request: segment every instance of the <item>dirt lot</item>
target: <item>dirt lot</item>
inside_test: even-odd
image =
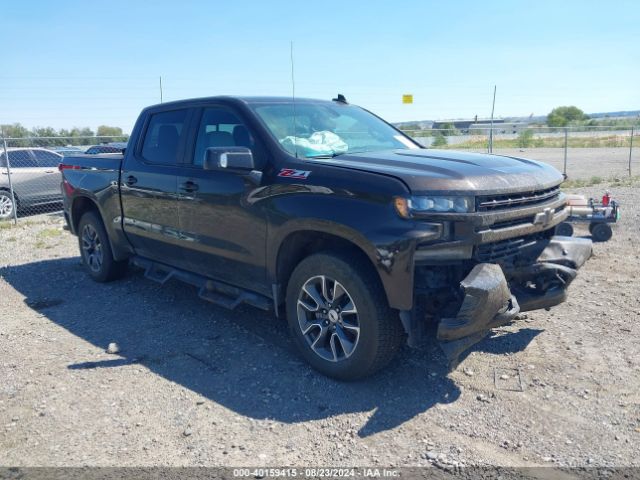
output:
[[[284,323],[249,307],[232,313],[197,299],[195,289],[174,282],[161,287],[134,271],[123,280],[107,285],[91,283],[80,267],[75,239],[61,229],[61,218],[55,215],[20,220],[19,226],[0,230],[0,464],[20,466],[134,466],[359,465],[364,466],[479,465],[581,467],[640,466],[640,264],[640,191],[637,186],[614,188],[611,193],[623,203],[623,218],[609,243],[595,245],[595,253],[571,288],[571,300],[549,312],[534,312],[487,338],[453,373],[448,373],[435,343],[420,350],[405,349],[393,364],[375,377],[356,383],[339,383],[320,376],[301,362],[290,344]],[[104,352],[111,341],[120,344],[119,355]],[[601,195],[601,188],[580,190],[589,195]]]
[[[629,148],[569,148],[567,154],[567,175],[570,180],[583,179],[589,179],[595,175],[605,179],[616,177],[623,177],[628,175],[629,157]],[[564,164],[564,148],[526,148],[524,149],[494,149],[495,154],[528,158],[548,163],[562,172]],[[632,159],[632,174],[636,175],[640,174],[640,148],[634,148]]]

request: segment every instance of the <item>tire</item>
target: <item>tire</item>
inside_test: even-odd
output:
[[[126,271],[128,261],[118,261],[114,260],[108,237],[102,221],[99,215],[95,211],[90,211],[83,214],[80,220],[78,228],[78,234],[79,246],[83,264],[86,270],[93,280],[100,282],[108,282],[114,280],[123,276]]]
[[[563,236],[567,236],[569,237],[573,235],[574,231],[573,227],[570,223],[564,222],[557,226],[556,233],[558,235]]]
[[[605,223],[595,224],[591,231],[592,236],[592,240],[596,242],[605,242],[609,240],[612,236],[612,231],[611,226]]]
[[[403,341],[404,334],[398,315],[387,305],[385,293],[375,272],[368,263],[356,257],[327,252],[315,254],[306,258],[294,269],[287,286],[286,303],[288,323],[295,343],[302,355],[312,367],[327,376],[341,380],[353,380],[369,376],[389,363],[395,355]],[[339,288],[339,298],[334,296]]]
[[[593,228],[598,224],[592,223],[590,223],[588,227],[590,234],[594,233],[593,232]]]
[[[13,218],[16,207],[9,191],[5,190],[0,190],[0,220],[7,220]],[[17,199],[14,193],[14,199],[16,199],[17,204]]]

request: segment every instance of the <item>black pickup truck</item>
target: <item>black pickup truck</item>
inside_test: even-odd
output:
[[[370,112],[347,103],[342,95],[332,101],[278,98],[243,98],[223,96],[166,103],[145,109],[137,121],[124,154],[65,157],[62,166],[65,217],[70,231],[78,236],[83,263],[92,279],[103,282],[119,278],[130,263],[145,269],[146,276],[163,283],[174,277],[199,287],[199,297],[230,309],[244,303],[285,315],[295,342],[308,362],[325,375],[350,380],[370,374],[388,363],[404,341],[416,346],[430,334],[436,335],[452,367],[492,328],[512,321],[518,312],[555,306],[565,300],[568,286],[592,252],[589,240],[555,236],[555,229],[568,215],[560,185],[564,177],[547,164],[519,158],[426,149]]]

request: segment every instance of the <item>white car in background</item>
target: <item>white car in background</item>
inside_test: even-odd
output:
[[[27,210],[38,207],[62,202],[61,187],[61,175],[58,168],[63,156],[53,151],[42,148],[7,148],[10,172],[7,167],[7,160],[4,150],[0,149],[0,220],[11,218],[14,214],[14,210],[20,209]],[[9,185],[9,172],[11,176],[11,182],[14,192],[14,199],[11,195]]]

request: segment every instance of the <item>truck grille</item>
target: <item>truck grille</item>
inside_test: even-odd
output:
[[[482,262],[492,263],[510,259],[519,255],[523,250],[549,238],[553,233],[553,228],[551,230],[534,234],[480,245],[475,248],[474,257],[477,261]]]
[[[476,200],[476,210],[480,212],[483,211],[491,211],[507,209],[524,206],[530,206],[546,202],[557,199],[560,194],[560,189],[558,185],[547,189],[530,192],[522,192],[502,195],[488,196],[479,196]]]

